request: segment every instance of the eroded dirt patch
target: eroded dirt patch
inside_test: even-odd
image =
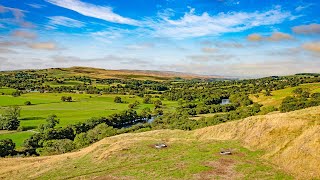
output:
[[[241,174],[235,171],[234,168],[236,164],[236,161],[232,159],[226,158],[221,158],[216,161],[212,161],[204,163],[205,166],[212,167],[212,170],[209,170],[195,175],[195,179],[205,179],[203,180],[209,179],[213,179],[217,178],[224,179],[239,179],[241,176]]]

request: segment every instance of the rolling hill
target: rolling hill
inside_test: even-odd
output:
[[[31,71],[41,73],[45,73],[50,76],[58,78],[61,77],[84,76],[93,78],[110,79],[127,79],[150,80],[165,80],[177,78],[190,79],[196,79],[194,78],[203,79],[222,79],[225,77],[219,76],[210,76],[193,74],[189,73],[185,73],[169,71],[162,71],[140,70],[110,70],[98,68],[86,67],[71,67],[69,68],[55,68],[36,70],[22,70],[30,72]],[[7,71],[6,73],[11,73],[17,71]]]
[[[287,113],[274,113],[269,115],[257,116],[192,131],[168,130],[161,130],[132,134],[124,134],[107,138],[79,151],[55,156],[23,158],[8,158],[0,159],[0,178],[15,179],[82,179],[86,178],[97,179],[208,179],[216,178],[227,179],[311,179],[320,178],[320,127],[320,106]],[[165,142],[169,146],[163,149],[155,149],[153,145],[160,142]],[[231,149],[233,154],[229,156],[223,156],[218,153],[224,149]]]

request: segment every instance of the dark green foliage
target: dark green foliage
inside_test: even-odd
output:
[[[160,108],[161,108],[162,104],[163,103],[159,100],[156,100],[152,103],[155,105],[155,109]]]
[[[74,140],[74,145],[78,148],[84,147],[89,145],[90,144],[100,140],[106,137],[112,136],[117,134],[117,130],[103,123],[96,126],[96,127],[90,130],[86,133],[81,133],[76,136]]]
[[[311,95],[311,98],[307,98],[310,96],[308,92],[300,88],[299,88],[294,91],[294,92],[296,95],[296,97],[287,97],[284,99],[283,100],[280,107],[280,111],[283,112],[287,112],[301,109],[320,105],[320,97],[319,99],[320,94],[319,93],[315,93]]]
[[[46,122],[48,123],[39,125],[39,130],[42,132],[46,130],[47,129],[54,128],[58,123],[59,125],[60,120],[58,119],[56,115],[53,114],[53,115],[48,116],[47,120],[46,118]]]
[[[0,118],[0,129],[9,130],[17,130],[20,124],[20,121],[17,119],[21,116],[20,115],[21,108],[17,106],[13,106],[8,108],[7,108]]]
[[[114,98],[114,102],[117,103],[122,103],[122,101],[121,97],[117,96]]]
[[[23,103],[27,106],[28,106],[33,104],[29,101],[25,101],[27,102]]]
[[[61,101],[66,102],[72,102],[72,97],[70,96],[62,96],[61,99]]]
[[[15,97],[21,96],[21,92],[20,91],[16,91],[12,93],[12,96]]]
[[[1,139],[0,142],[0,157],[6,157],[4,156],[14,155],[15,151],[14,148],[15,150],[15,143],[10,139]]]
[[[231,102],[237,104],[241,106],[247,106],[251,104],[252,104],[252,102],[249,98],[248,95],[244,94],[231,94],[229,98]]]
[[[146,95],[143,100],[143,103],[146,104],[152,104],[152,100],[150,95]]]
[[[61,139],[57,140],[53,140],[45,141],[42,148],[37,149],[37,153],[38,153],[41,155],[53,155],[60,154],[72,151],[75,147],[72,140],[66,139]]]

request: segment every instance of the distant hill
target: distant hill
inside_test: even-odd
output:
[[[294,179],[315,179],[320,178],[320,106],[286,113],[275,113],[247,118],[243,120],[234,121],[193,131],[167,130],[161,130],[139,133],[124,134],[107,138],[79,151],[55,156],[23,158],[0,158],[0,178],[17,179],[213,179],[217,178],[224,179]],[[169,146],[164,149],[155,149],[154,144],[158,142],[164,142]],[[223,156],[218,153],[225,148],[230,149],[234,152],[229,156]]]
[[[224,76],[213,76],[199,75],[190,73],[186,73],[167,71],[163,71],[141,70],[110,70],[97,68],[87,67],[73,67],[69,68],[53,68],[38,70],[23,70],[26,71],[31,71],[43,73],[47,73],[47,74],[55,77],[86,76],[93,78],[114,79],[128,79],[149,80],[160,80],[177,79],[181,78],[182,79],[224,79]]]

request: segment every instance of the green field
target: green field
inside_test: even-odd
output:
[[[15,89],[3,87],[0,87],[0,96],[2,94],[6,95],[10,95],[17,90],[15,90]]]
[[[311,94],[312,93],[320,92],[320,83],[311,83],[309,84],[302,84],[296,87],[292,87],[274,91],[271,92],[272,96],[266,96],[262,93],[258,93],[259,97],[255,97],[255,95],[250,95],[250,97],[253,101],[261,104],[265,106],[272,106],[279,107],[283,99],[288,96],[292,96],[293,94],[293,90],[297,89],[298,88],[309,89]]]
[[[18,97],[14,97],[7,95],[0,96],[0,114],[9,106],[17,105],[21,107],[21,115],[20,119],[21,121],[20,125],[32,129],[37,128],[39,124],[43,124],[48,116],[53,114],[57,115],[60,120],[60,124],[57,126],[66,126],[69,124],[73,124],[86,121],[92,117],[104,117],[128,109],[128,104],[137,101],[141,103],[136,109],[138,113],[144,108],[148,107],[152,110],[154,106],[153,104],[142,104],[142,98],[136,96],[122,95],[97,95],[81,94],[59,93],[27,93],[29,94],[24,94]],[[12,133],[10,134],[2,134],[0,138],[12,138],[17,144],[17,146],[21,145],[20,139],[25,139],[33,133]],[[177,104],[177,102],[169,101],[162,101],[164,105],[164,110],[167,111],[172,110]],[[72,96],[73,102],[61,102],[61,96]],[[114,96],[120,96],[122,100],[128,103],[114,103]],[[29,101],[33,104],[29,106],[24,105],[24,101]]]

